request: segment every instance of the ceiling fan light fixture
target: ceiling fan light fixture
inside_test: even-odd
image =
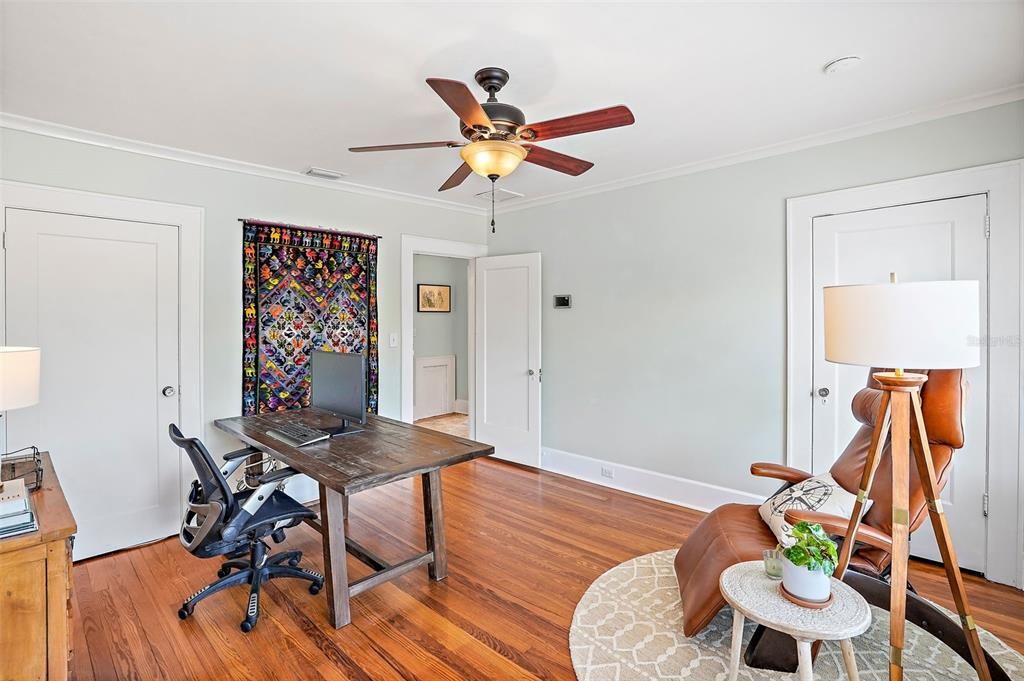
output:
[[[481,140],[467,145],[461,148],[460,155],[465,163],[476,173],[486,178],[503,177],[513,172],[526,157],[528,151],[523,147],[515,143],[498,140]]]

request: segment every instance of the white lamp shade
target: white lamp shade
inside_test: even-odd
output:
[[[0,347],[0,411],[15,409],[35,405],[39,400],[40,362],[40,349],[29,347]]]
[[[831,362],[863,366],[887,368],[945,369],[974,367],[980,364],[979,285],[977,281],[937,281],[888,284],[824,287],[824,324],[825,358]]]

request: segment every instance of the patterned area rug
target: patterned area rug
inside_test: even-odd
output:
[[[726,607],[695,639],[682,635],[682,611],[673,564],[675,549],[641,556],[621,564],[602,575],[585,592],[574,613],[569,636],[572,661],[580,681],[620,681],[662,679],[685,679],[695,681],[724,681],[727,677],[732,618],[731,608]],[[908,622],[905,655],[905,680],[910,681],[961,681],[976,677],[968,664],[928,634]],[[888,612],[872,607],[873,621],[870,630],[853,641],[862,681],[888,681]],[[999,662],[1013,680],[1024,681],[1024,658],[987,631],[979,630],[986,650]],[[838,681],[846,679],[839,644],[825,643],[814,665],[815,680]],[[754,681],[792,680],[795,675],[748,668],[741,662],[739,678]],[[744,634],[744,649],[756,626],[748,621]]]

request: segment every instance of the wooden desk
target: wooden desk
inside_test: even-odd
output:
[[[320,493],[320,522],[310,523],[322,533],[329,616],[334,627],[346,626],[351,620],[349,598],[425,564],[432,579],[441,580],[448,574],[440,472],[442,468],[492,454],[492,446],[370,414],[367,424],[354,426],[355,432],[341,434],[323,442],[296,448],[267,435],[267,430],[286,423],[299,423],[316,428],[330,428],[340,424],[336,416],[315,408],[216,420],[216,426],[248,444],[265,452],[318,482]],[[344,519],[347,514],[348,497],[355,493],[414,476],[422,476],[425,526],[427,551],[393,565],[388,563],[345,535]],[[346,550],[375,570],[373,575],[348,583]]]
[[[0,679],[17,679],[21,681],[63,681],[68,679],[70,658],[71,546],[77,527],[61,488],[48,453],[42,453],[44,471],[41,488],[31,493],[32,504],[39,526],[38,531],[0,540]]]

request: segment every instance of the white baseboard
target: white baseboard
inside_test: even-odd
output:
[[[726,503],[745,503],[762,504],[764,496],[621,464],[610,462],[551,448],[542,448],[542,469],[600,485],[706,512]],[[610,473],[611,477],[603,476],[602,471]]]
[[[454,409],[455,413],[464,414],[469,414],[469,401],[467,400],[456,399],[454,402]]]

